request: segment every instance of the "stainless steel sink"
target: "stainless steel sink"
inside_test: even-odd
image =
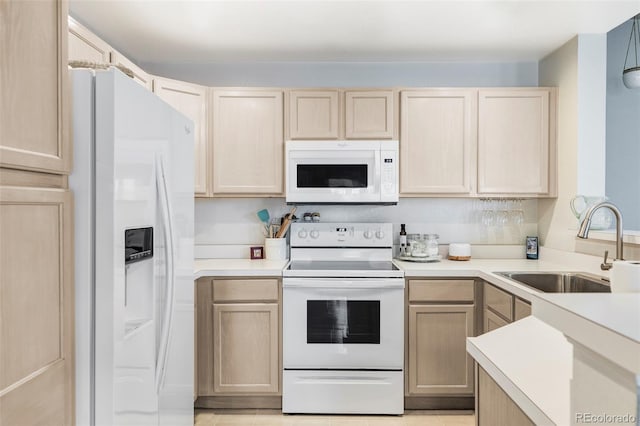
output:
[[[611,292],[609,283],[604,279],[597,276],[584,273],[572,272],[496,272],[496,274],[506,277],[537,290],[542,292],[557,293],[578,293]]]

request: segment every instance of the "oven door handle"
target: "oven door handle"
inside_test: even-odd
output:
[[[406,287],[403,279],[397,282],[379,282],[378,284],[374,284],[370,281],[362,281],[364,282],[354,281],[340,280],[336,282],[332,282],[327,280],[319,280],[315,282],[305,281],[282,282],[284,288],[333,289],[371,289],[375,290],[380,289],[402,289]]]

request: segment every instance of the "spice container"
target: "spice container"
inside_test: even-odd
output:
[[[423,235],[419,234],[411,234],[407,237],[409,249],[409,252],[412,257],[426,257],[428,256],[426,244],[426,240],[424,239]]]
[[[438,256],[439,252],[439,246],[438,242],[439,236],[438,234],[425,234],[424,236],[426,247],[426,252],[429,257],[433,257]]]

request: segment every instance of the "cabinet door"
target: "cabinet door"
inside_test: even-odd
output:
[[[36,2],[32,1],[1,1],[0,6],[0,50],[2,57],[0,64],[0,166],[64,174],[68,174],[71,169],[71,148],[68,125],[68,113],[69,99],[67,55],[68,30],[67,25],[67,3],[63,1]]]
[[[266,194],[279,195],[283,193],[283,162],[284,152],[283,129],[283,110],[282,91],[213,91],[213,193],[218,195],[229,194]]]
[[[154,78],[153,90],[158,96],[194,122],[194,146],[195,150],[194,154],[195,164],[195,196],[208,196],[208,157],[209,151],[207,117],[207,88],[197,85],[174,80],[159,78]]]
[[[73,411],[74,387],[74,307],[72,237],[73,233],[71,193],[67,190],[34,188],[0,187],[0,421],[1,425],[73,424],[75,416]],[[45,8],[45,3],[38,2],[39,7]]]
[[[278,303],[245,303],[243,304],[213,304],[214,350],[214,393],[279,393],[279,338]]]
[[[533,426],[534,424],[529,418],[518,406],[482,368],[478,368],[478,405],[476,425],[481,426],[495,426],[499,425],[518,426]]]
[[[197,396],[211,396],[214,394],[213,377],[213,304],[213,287],[211,278],[201,278],[196,281],[197,329]]]
[[[509,322],[493,312],[488,309],[484,309],[484,333],[489,332],[509,324]]]
[[[475,174],[475,154],[477,103],[477,91],[465,89],[434,90],[406,91],[401,93],[400,194],[425,194],[434,193],[467,194],[472,191],[472,178]]]
[[[339,135],[339,92],[336,90],[325,91],[313,90],[299,90],[289,92],[289,137],[292,139],[337,139]]]
[[[193,397],[194,403],[198,396],[198,380],[199,376],[198,361],[199,354],[198,349],[198,313],[197,290],[197,281],[194,282],[194,380]]]
[[[466,338],[474,335],[474,305],[409,305],[409,364],[407,373],[409,377],[409,395],[472,395],[474,391],[473,380],[473,361],[466,351]]]
[[[479,90],[478,177],[478,194],[549,194],[550,128],[550,89],[533,89],[523,90],[519,89]]]
[[[86,61],[105,64],[110,63],[110,53],[112,49],[109,45],[83,26],[69,16],[68,23],[69,27],[68,48],[68,60]]]
[[[516,321],[531,315],[531,304],[519,298],[515,298],[514,309],[514,320]]]
[[[111,54],[111,64],[123,66],[127,68],[133,72],[134,76],[133,75],[134,80],[150,91],[152,90],[152,76],[147,73],[134,63],[130,60],[118,52],[114,50]]]
[[[390,90],[379,90],[375,91],[345,91],[345,135],[346,139],[392,139],[394,135],[394,93]]]

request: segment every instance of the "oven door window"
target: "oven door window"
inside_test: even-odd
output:
[[[298,188],[367,188],[368,184],[368,164],[297,164],[297,180],[296,184]]]
[[[307,344],[380,344],[380,301],[367,301],[359,300],[355,301],[343,300],[307,300]]]

